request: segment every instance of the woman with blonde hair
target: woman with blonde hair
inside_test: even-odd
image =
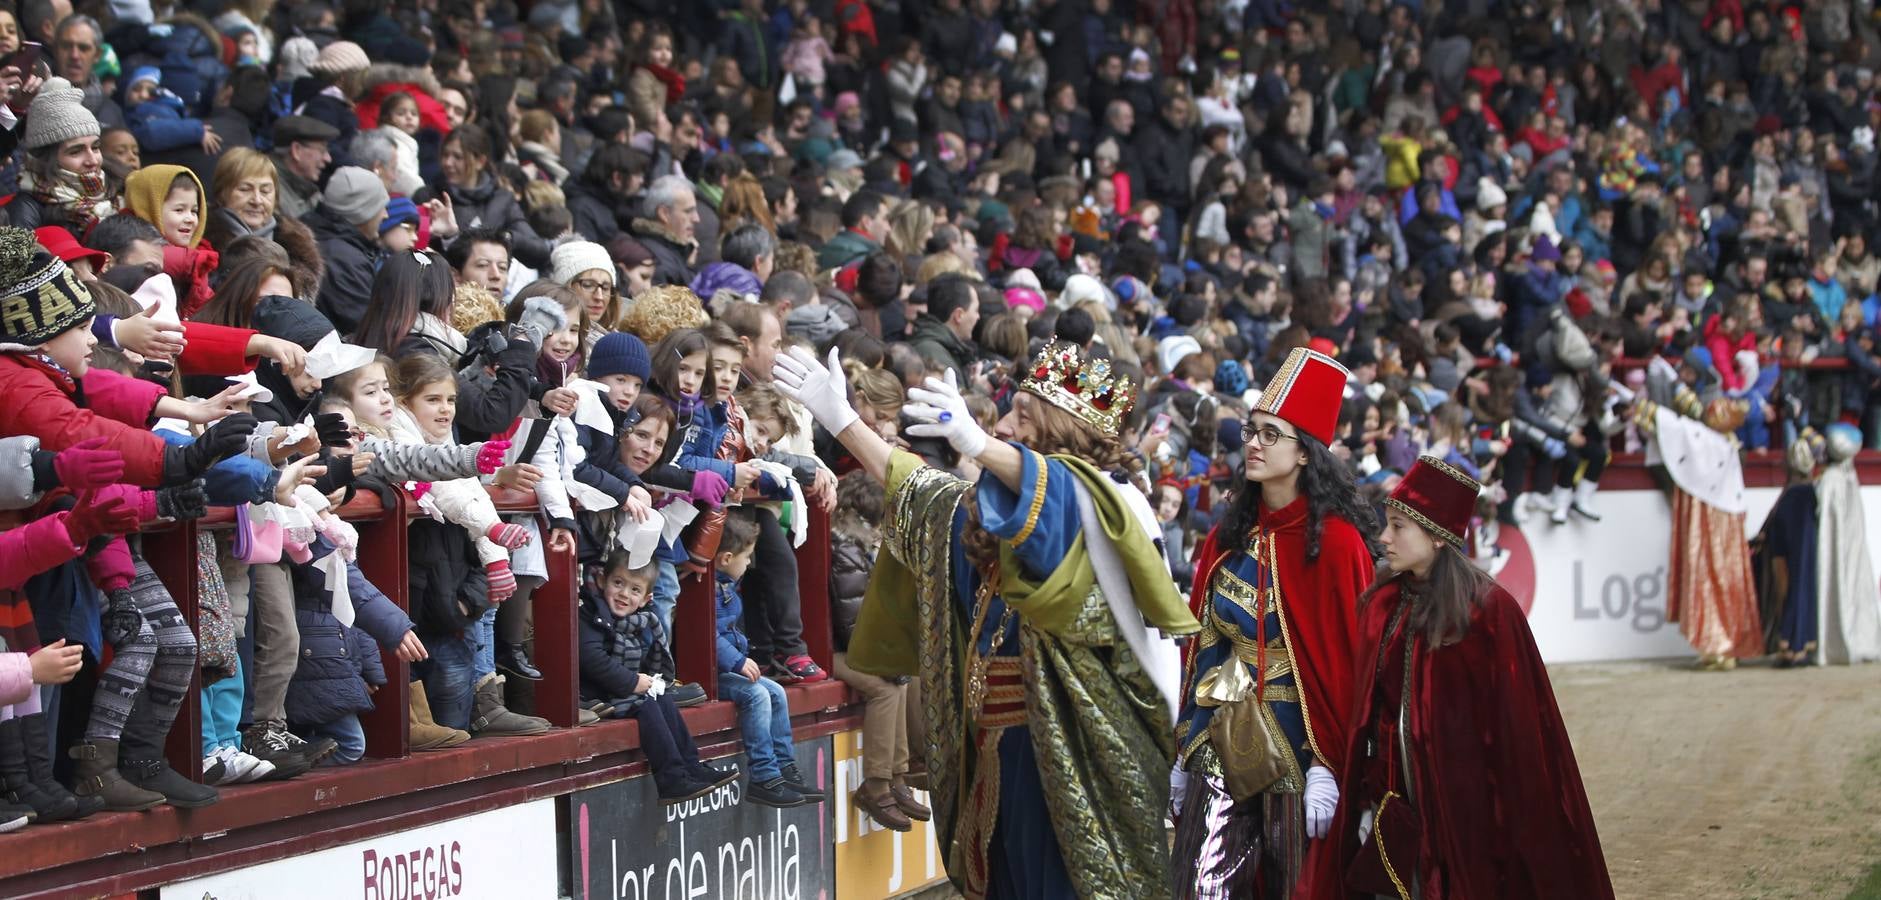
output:
[[[928,256],[922,260],[916,272],[916,285],[925,285],[942,275],[956,274],[974,281],[983,281],[979,271],[951,250],[945,250]]]
[[[227,150],[218,158],[209,183],[210,210],[203,228],[204,239],[217,248],[229,248],[237,238],[251,234],[272,240],[283,248],[292,262],[292,278],[297,294],[311,297],[323,279],[324,267],[318,245],[309,228],[293,217],[279,214],[277,199],[280,193],[279,173],[268,155],[248,147],[235,147]]]
[[[886,249],[906,259],[917,257],[923,250],[933,231],[936,217],[933,209],[924,202],[916,200],[901,200],[889,213],[890,232],[886,244]]]
[[[666,285],[652,288],[636,296],[632,305],[619,317],[618,330],[630,332],[650,346],[657,344],[670,333],[681,328],[701,328],[710,321],[698,296],[683,285]]]

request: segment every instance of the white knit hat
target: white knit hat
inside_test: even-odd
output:
[[[31,103],[21,144],[29,151],[55,145],[75,138],[100,136],[100,124],[94,114],[83,105],[84,92],[62,77],[54,76],[46,81]]]
[[[1091,276],[1081,273],[1068,277],[1060,296],[1060,307],[1070,308],[1086,300],[1097,300],[1103,302],[1108,306],[1115,306],[1114,301],[1110,297],[1109,292],[1099,280]]]
[[[1507,194],[1493,179],[1486,176],[1479,179],[1476,203],[1477,210],[1485,212],[1493,208],[1507,203]]]
[[[368,56],[358,44],[348,41],[336,41],[322,48],[309,68],[313,73],[328,76],[335,76],[355,71],[364,71],[370,68],[371,62]]]
[[[615,264],[606,249],[597,243],[586,241],[571,241],[557,246],[551,254],[552,281],[566,286],[587,271],[596,270],[604,272],[610,285],[615,283]]]

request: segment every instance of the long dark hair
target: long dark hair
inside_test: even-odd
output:
[[[711,343],[703,332],[695,328],[681,328],[673,331],[656,344],[652,352],[651,373],[651,387],[675,404],[682,398],[677,388],[677,372],[680,360],[695,353],[706,353],[708,361],[698,394],[702,401],[712,397],[716,390],[709,360]]]
[[[1377,579],[1360,597],[1359,606],[1362,610],[1384,587],[1395,582],[1411,604],[1408,625],[1413,631],[1422,635],[1429,647],[1436,648],[1457,642],[1465,636],[1473,612],[1485,603],[1495,585],[1493,579],[1467,559],[1455,545],[1433,535],[1438,544],[1438,551],[1426,576],[1420,580],[1408,572],[1395,572],[1381,566]]]
[[[1318,561],[1324,522],[1329,515],[1344,519],[1357,528],[1369,549],[1374,547],[1377,528],[1371,508],[1362,501],[1350,470],[1328,450],[1326,445],[1310,434],[1299,432],[1297,438],[1308,459],[1299,474],[1299,490],[1307,500],[1307,561]],[[1262,490],[1257,482],[1243,480],[1236,489],[1221,523],[1217,538],[1218,546],[1225,551],[1246,552],[1250,533],[1259,522]]]
[[[370,304],[354,336],[353,343],[387,353],[396,353],[398,347],[411,333],[420,312],[428,312],[441,318],[447,315],[454,296],[454,286],[450,269],[441,256],[431,251],[412,251],[391,254],[375,276]]]
[[[292,282],[292,273],[286,265],[262,255],[248,255],[220,268],[214,296],[192,317],[192,321],[238,328],[248,328],[252,326],[254,311],[259,302],[261,284],[273,275],[280,275]]]

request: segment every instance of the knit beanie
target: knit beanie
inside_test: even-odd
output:
[[[587,378],[595,380],[614,374],[625,374],[638,377],[644,381],[650,378],[651,372],[649,355],[645,345],[637,336],[623,332],[612,332],[597,341],[590,352],[587,369]]]
[[[62,261],[38,243],[33,231],[14,227],[0,227],[0,351],[22,351],[39,347],[64,332],[87,321],[95,312],[90,293]]]
[[[55,76],[47,80],[31,103],[21,144],[28,151],[55,145],[75,138],[100,136],[100,124],[94,114],[83,105],[84,92],[62,77]]]
[[[334,172],[322,194],[322,203],[349,225],[360,225],[370,221],[388,206],[389,194],[379,176],[359,167],[345,165]]]
[[[419,222],[418,208],[408,196],[391,197],[386,206],[387,218],[379,224],[379,231],[381,235],[400,225],[409,224],[416,226]]]
[[[129,211],[140,219],[160,227],[160,215],[176,178],[185,178],[195,187],[198,225],[189,237],[189,247],[193,249],[200,241],[207,221],[206,193],[199,179],[191,169],[182,166],[167,164],[153,164],[130,174],[125,180],[125,194]]]
[[[605,248],[599,244],[588,241],[572,241],[556,246],[551,255],[552,281],[565,286],[587,271],[598,270],[606,273],[608,284],[613,285],[615,280],[615,268],[613,259]]]
[[[125,84],[127,90],[142,81],[148,80],[161,85],[161,70],[155,66],[142,66],[133,70],[130,77]]]
[[[312,40],[302,36],[298,36],[289,39],[281,45],[278,55],[280,63],[280,78],[290,83],[311,74],[313,65],[319,56],[319,50]]]
[[[351,72],[367,70],[372,63],[364,51],[358,44],[348,41],[336,41],[321,49],[309,68],[312,73],[328,77],[334,77]]]

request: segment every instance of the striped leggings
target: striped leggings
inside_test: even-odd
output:
[[[128,589],[143,619],[138,634],[124,645],[116,648],[112,663],[101,673],[85,735],[87,741],[118,741],[141,690],[146,690],[155,721],[166,729],[173,722],[186,695],[197,658],[197,640],[174,601],[141,554],[135,558],[133,579]]]

